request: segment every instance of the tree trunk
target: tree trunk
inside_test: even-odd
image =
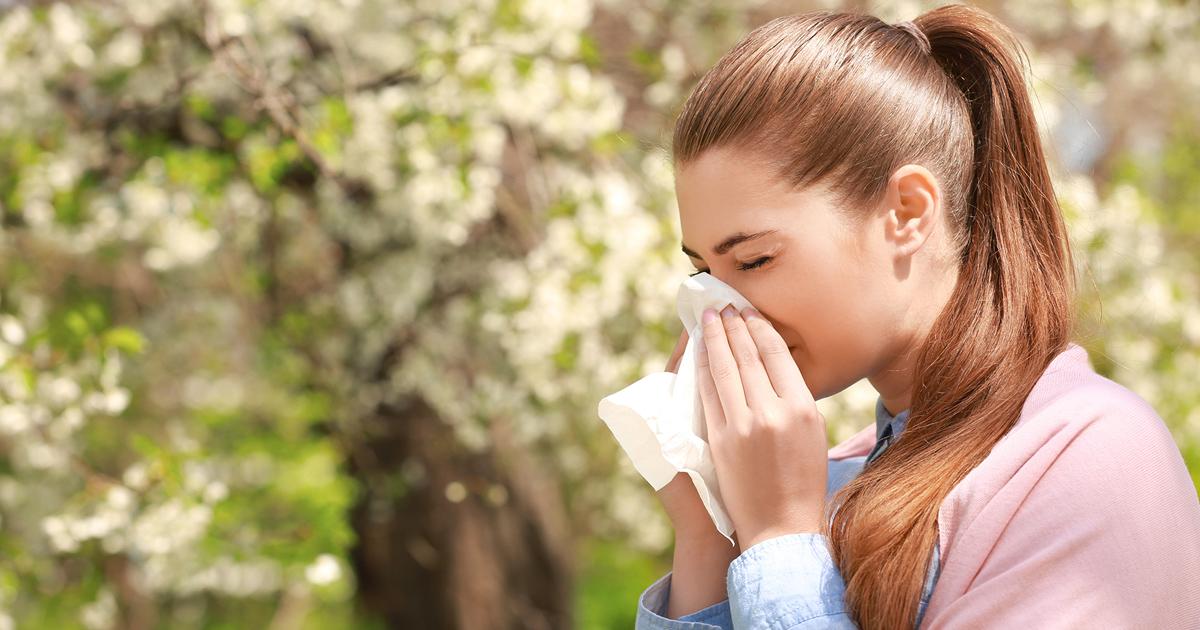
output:
[[[359,538],[352,553],[361,604],[393,628],[452,629],[565,629],[573,626],[572,595],[572,545],[557,484],[512,444],[503,420],[494,422],[490,447],[479,454],[471,452],[457,441],[452,430],[423,400],[409,400],[403,408],[393,407],[381,410],[368,444],[361,445],[371,456],[374,470],[362,470],[360,462],[352,472],[362,483],[364,491],[350,518]],[[400,472],[406,460],[423,472],[416,481],[404,482]],[[456,481],[463,487],[446,488]]]

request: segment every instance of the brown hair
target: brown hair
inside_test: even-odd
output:
[[[1014,35],[986,11],[963,5],[946,5],[930,11],[908,23],[890,25],[871,15],[820,11],[777,18],[755,29],[714,65],[686,100],[674,129],[672,155],[678,169],[712,147],[729,146],[763,158],[783,180],[798,188],[816,183],[828,186],[841,208],[877,208],[891,174],[905,163],[921,163],[938,178],[960,267],[956,288],[926,337],[916,358],[910,418],[900,438],[827,502],[824,531],[845,582],[848,610],[860,628],[913,629],[923,584],[936,543],[938,508],[955,485],[983,460],[1017,420],[1029,392],[1050,361],[1069,344],[1075,291],[1074,269],[1063,218],[1054,193],[1023,72],[1024,50]]]

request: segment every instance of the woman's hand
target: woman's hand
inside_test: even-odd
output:
[[[821,531],[827,478],[827,440],[825,422],[784,340],[757,311],[748,308],[740,314],[730,305],[719,316],[711,309],[706,309],[702,318],[704,338],[697,348],[697,378],[721,495],[736,529],[742,551],[766,539],[793,533]]]

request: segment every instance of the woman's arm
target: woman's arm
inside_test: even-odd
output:
[[[684,473],[679,473],[670,483],[658,492],[669,513],[676,515],[674,548],[670,594],[667,607],[667,616],[673,619],[692,613],[727,599],[726,576],[729,565],[739,555],[739,548],[731,545],[717,530],[707,513],[690,478]]]
[[[677,528],[673,571],[663,576],[644,591],[639,599],[637,630],[731,630],[736,628],[780,628],[814,630],[821,628],[855,629],[844,605],[844,583],[821,534],[814,533],[796,534],[767,540],[739,553],[716,531],[689,481],[683,473],[660,491],[661,498],[672,513],[681,514],[691,509],[692,517],[681,517]],[[861,466],[860,458],[844,461],[830,461],[829,495]]]
[[[738,554],[739,548],[732,544],[717,531],[689,477],[681,472],[657,493],[675,527],[675,542],[672,571],[662,577],[643,592],[639,599],[636,630],[732,630],[727,597],[726,578],[729,565]]]
[[[774,537],[755,544],[746,550],[731,563],[728,573],[728,592],[732,626],[740,630],[858,630],[845,605],[845,587],[843,579],[833,559],[825,535],[813,532],[805,532]]]

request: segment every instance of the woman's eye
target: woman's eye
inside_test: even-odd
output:
[[[749,270],[757,268],[762,266],[768,262],[773,258],[769,256],[761,258],[749,263],[743,264],[738,266],[738,269],[743,270]]]
[[[739,265],[738,270],[751,270],[763,266],[774,257],[769,256],[761,258],[749,263]],[[710,271],[706,269],[704,270],[699,270],[688,275],[693,276]]]

